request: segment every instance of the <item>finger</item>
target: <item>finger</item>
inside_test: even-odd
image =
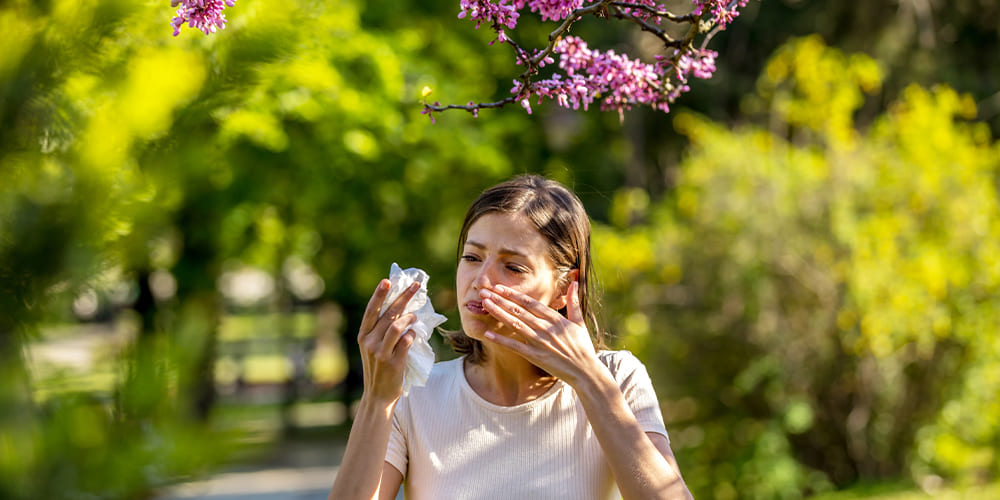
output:
[[[416,321],[416,316],[411,313],[402,316],[393,321],[389,326],[382,341],[379,351],[379,358],[386,361],[392,359],[394,351],[398,342],[408,330],[412,323]]]
[[[379,283],[374,292],[367,305],[359,331],[359,335],[363,335],[371,331],[379,318],[378,312],[388,293],[390,285],[389,280],[383,279]]]
[[[409,301],[417,292],[420,288],[420,284],[415,282],[405,289],[385,311],[376,323],[374,329],[386,328],[388,324],[400,317]]]
[[[579,281],[573,281],[568,288],[567,293],[567,319],[579,325],[584,326],[586,322],[581,307],[579,295]]]
[[[394,360],[398,361],[402,358],[406,357],[410,348],[416,340],[416,332],[408,328],[396,343],[393,353]]]
[[[530,315],[524,315],[523,310],[514,306],[508,301],[505,302],[508,307],[514,307],[516,312],[525,316],[533,318],[527,322],[525,320],[500,306],[498,302],[505,300],[495,294],[489,294],[482,302],[484,308],[490,315],[503,324],[507,326],[516,333],[522,335],[525,339],[530,338],[537,337],[534,328],[527,323],[534,323],[539,320]],[[542,330],[548,325],[537,327]]]
[[[562,319],[562,315],[551,307],[525,294],[511,288],[501,285],[494,286],[494,291],[511,302],[520,306],[533,315],[546,320],[550,323],[554,323]]]
[[[552,326],[556,320],[555,318],[564,319],[555,311],[548,307],[554,315],[554,318],[546,312],[542,312],[545,317],[540,317],[534,312],[540,308],[533,308],[533,310],[529,310],[525,307],[498,294],[487,290],[481,290],[480,295],[483,299],[484,308],[489,303],[499,308],[498,315],[493,315],[498,319],[502,319],[503,313],[518,320],[529,329],[544,330]],[[536,301],[535,301],[542,308],[547,307]],[[487,312],[493,313],[487,308]]]

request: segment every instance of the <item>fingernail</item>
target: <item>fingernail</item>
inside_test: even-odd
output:
[[[492,294],[490,291],[483,289],[479,291],[481,298],[487,298],[491,296]]]
[[[390,284],[388,280],[382,279],[379,284],[379,288],[383,290],[387,290],[390,286]]]
[[[494,333],[490,331],[486,331],[484,334],[484,337],[490,340],[492,340],[495,338],[495,334]]]
[[[505,286],[501,285],[497,285],[493,288],[495,288],[497,292],[502,293],[506,293],[508,290]]]
[[[409,287],[411,291],[415,291],[419,289],[420,287],[420,283],[414,282]]]

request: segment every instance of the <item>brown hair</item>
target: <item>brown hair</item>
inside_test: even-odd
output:
[[[487,189],[473,202],[466,214],[458,240],[457,259],[460,259],[471,226],[482,216],[491,213],[521,214],[528,218],[548,243],[549,256],[556,269],[565,272],[578,269],[578,295],[581,311],[596,348],[605,348],[604,335],[599,329],[590,299],[593,294],[592,271],[590,248],[590,223],[584,208],[577,196],[559,182],[534,175],[521,175]],[[467,355],[470,362],[477,364],[485,362],[485,353],[481,342],[466,335],[462,330],[447,333],[446,337],[456,352]]]

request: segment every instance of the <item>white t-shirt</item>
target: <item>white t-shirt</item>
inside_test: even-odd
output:
[[[499,406],[486,401],[473,390],[465,377],[462,358],[435,364],[425,387],[415,387],[397,403],[385,460],[403,473],[405,497],[409,500],[515,499],[520,500],[572,499],[576,500],[620,498],[602,450],[575,391],[560,380],[538,399],[515,406]],[[667,435],[653,387],[642,363],[628,351],[601,351],[599,356],[619,385],[628,404],[643,430]]]

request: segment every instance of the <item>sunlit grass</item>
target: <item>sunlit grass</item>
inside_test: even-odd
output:
[[[35,400],[42,403],[55,395],[75,393],[82,393],[109,396],[118,383],[118,377],[116,373],[108,371],[97,371],[90,373],[67,375],[61,375],[41,380],[35,384]]]
[[[316,314],[302,312],[290,314],[264,314],[230,315],[224,317],[220,326],[219,335],[220,342],[259,339],[268,338],[283,338],[306,339],[316,337]]]

